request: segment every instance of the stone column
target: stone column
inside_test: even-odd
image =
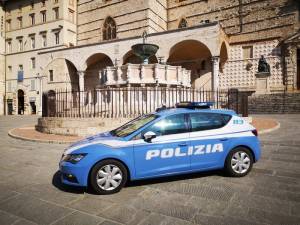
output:
[[[80,99],[80,104],[81,106],[84,105],[84,98],[85,100],[84,95],[85,97],[84,90],[84,75],[85,75],[84,71],[77,71],[79,79],[79,83]]]
[[[213,56],[212,59],[212,90],[215,91],[219,88],[219,67],[220,57],[218,56]]]

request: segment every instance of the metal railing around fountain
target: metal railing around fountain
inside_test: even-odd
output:
[[[186,101],[200,101],[202,102],[211,101],[215,102],[214,108],[233,109],[237,111],[241,108],[239,105],[239,93],[221,90],[215,91],[211,91],[188,88],[146,87],[132,87],[128,88],[116,88],[96,89],[85,91],[76,91],[60,90],[52,91],[43,95],[43,117],[67,117],[88,118],[92,117],[115,118],[129,118],[138,116],[147,113],[153,112],[159,107],[163,105],[167,107],[173,107],[176,103]]]

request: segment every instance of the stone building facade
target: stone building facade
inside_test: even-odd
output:
[[[77,41],[76,10],[77,6],[75,1],[49,0],[45,1],[37,0],[33,1],[25,0],[9,0],[4,6],[5,12],[3,25],[5,30],[4,35],[5,44],[1,43],[1,50],[5,51],[5,60],[4,73],[0,73],[5,76],[6,85],[5,92],[5,96],[6,102],[5,106],[7,114],[34,114],[38,112],[41,101],[39,97],[39,93],[41,89],[41,85],[40,81],[42,78],[39,70],[43,67],[38,56],[38,52],[45,50],[66,48],[76,45]]]
[[[113,71],[118,75],[125,65],[139,64],[140,60],[133,54],[130,47],[134,44],[142,42],[140,37],[145,30],[149,34],[147,42],[157,44],[160,48],[155,56],[150,59],[150,64],[161,63],[154,68],[164,65],[170,69],[174,66],[183,68],[191,71],[191,85],[196,88],[213,89],[221,89],[236,88],[243,90],[255,91],[257,87],[256,73],[259,59],[262,54],[270,65],[270,75],[267,79],[268,89],[270,93],[286,90],[293,91],[300,89],[299,54],[300,3],[296,0],[138,0],[79,0],[71,7],[72,0],[39,0],[31,1],[27,0],[17,1],[6,1],[5,8],[5,17],[6,25],[11,19],[11,26],[18,21],[19,16],[24,13],[24,18],[30,16],[30,1],[37,5],[36,14],[43,12],[39,7],[44,1],[47,12],[55,14],[55,4],[59,5],[59,20],[54,20],[48,23],[9,31],[6,26],[5,34],[6,46],[5,58],[6,62],[4,67],[6,79],[5,105],[12,101],[13,114],[18,114],[18,90],[23,90],[26,104],[35,99],[40,110],[41,92],[31,91],[29,87],[34,79],[41,82],[35,90],[52,91],[59,89],[88,90],[92,88],[103,87],[107,83],[101,83],[101,73],[106,70]],[[10,40],[17,42],[23,35],[29,41],[32,34],[39,38],[46,30],[53,42],[56,36],[50,35],[56,32],[58,27],[61,32],[61,45],[44,48],[37,45],[35,50],[14,51],[9,53],[7,47]],[[24,82],[17,82],[18,66],[23,59],[24,75]],[[36,58],[36,67],[34,71],[30,69],[31,58]],[[20,1],[29,9],[21,12],[13,12],[20,10]],[[30,114],[30,109],[25,111]]]
[[[1,116],[4,112],[4,99],[5,93],[5,13],[3,8],[0,4],[0,114]]]

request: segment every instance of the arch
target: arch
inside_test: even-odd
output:
[[[185,18],[181,18],[180,22],[179,20],[178,28],[184,28],[188,27],[188,23],[186,19]]]
[[[227,47],[225,42],[224,41],[221,45],[220,52],[220,72],[223,72],[224,67],[226,62],[227,62],[228,58],[228,54]]]
[[[195,40],[185,40],[175,44],[170,50],[169,53],[169,57],[167,61],[168,64],[176,66],[181,66],[186,69],[191,71],[191,78],[192,86],[196,88],[202,88],[205,84],[206,88],[211,88],[211,70],[212,70],[210,61],[212,56],[210,49],[206,45],[199,41]]]
[[[25,95],[23,90],[22,89],[18,89],[17,93],[18,99],[18,115],[23,115],[25,111],[25,100],[24,95]]]
[[[103,39],[103,40],[107,40],[116,39],[117,36],[116,31],[116,24],[115,20],[111,17],[110,16],[106,18],[104,22],[102,31]]]
[[[123,57],[123,65],[128,64],[126,63],[137,64],[141,64],[143,63],[141,59],[137,56],[134,54],[132,50],[128,51]],[[149,64],[159,63],[158,62],[157,57],[154,55],[149,58]]]
[[[44,68],[43,72],[43,76],[47,77],[48,81],[49,85],[48,83],[49,88],[55,88],[55,89],[59,88],[73,90],[78,90],[79,80],[77,71],[77,67],[69,60],[65,58],[55,58]],[[53,84],[50,83],[53,82]]]
[[[85,72],[84,81],[85,90],[92,90],[98,86],[103,85],[103,81],[101,81],[99,74],[103,69],[109,66],[113,66],[114,64],[111,58],[107,55],[103,53],[96,53],[92,55],[86,60],[86,68]]]

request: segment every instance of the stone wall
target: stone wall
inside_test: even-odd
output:
[[[268,80],[271,91],[272,92],[280,91],[284,89],[283,67],[283,63],[281,55],[281,48],[278,40],[272,40],[267,41],[262,41],[244,45],[239,44],[235,45],[231,45],[230,49],[228,53],[228,60],[221,71],[220,78],[220,88],[224,89],[231,88],[238,88],[242,90],[250,90],[254,91],[256,88],[256,79],[255,74],[258,70],[258,62],[261,55],[265,57],[270,66],[270,71],[271,75]],[[245,47],[250,47],[252,52],[250,57],[244,55]]]
[[[80,0],[78,3],[78,45],[92,43],[103,41],[102,30],[105,20],[108,16],[113,17],[117,25],[117,38],[123,38],[141,35],[144,30],[150,31],[147,18],[148,18],[148,10],[147,1],[142,0],[138,0],[134,1],[134,4],[129,4],[129,1],[119,0],[113,0],[109,1],[97,0],[92,1]]]
[[[62,135],[79,136],[87,136],[96,134],[102,132],[109,131],[118,127],[124,124],[130,120],[129,118],[121,118],[117,119],[105,118],[68,118],[46,117],[42,117],[38,119],[38,123],[36,126],[36,130],[45,133]]]
[[[258,40],[262,40],[281,37],[285,37],[295,32],[299,27],[299,4],[297,0],[233,0],[229,1],[219,0],[185,0],[181,1],[175,0],[168,0],[168,29],[174,29],[178,28],[178,23],[182,17],[186,18],[189,27],[190,26],[196,25],[207,20],[212,21],[219,21],[224,29],[226,34],[230,36],[230,43],[238,43]]]

